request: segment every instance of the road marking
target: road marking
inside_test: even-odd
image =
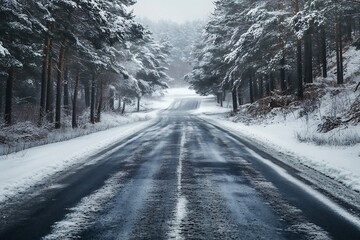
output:
[[[181,240],[185,238],[182,236],[181,225],[182,221],[184,220],[187,214],[187,200],[185,196],[183,196],[182,191],[182,177],[183,165],[183,161],[185,157],[186,149],[185,151],[186,137],[186,130],[184,126],[181,131],[182,133],[180,144],[180,152],[178,161],[177,174],[177,202],[175,212],[175,218],[172,222],[171,233],[170,231],[169,237],[170,239],[174,239]]]

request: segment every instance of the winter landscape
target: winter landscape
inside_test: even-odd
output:
[[[0,239],[328,239],[360,239],[360,1],[354,0],[127,0],[106,1],[100,0],[44,0],[38,1],[0,0],[0,112],[3,117],[0,123]]]

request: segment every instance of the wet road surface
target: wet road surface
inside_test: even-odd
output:
[[[167,110],[162,113],[154,125],[108,148],[82,164],[68,171],[59,174],[34,190],[0,208],[0,239],[248,239],[360,239],[360,233],[357,212],[348,216],[340,211],[319,194],[296,178],[296,171],[289,169],[285,170],[274,164],[278,160],[250,143],[220,128],[191,115],[189,111],[196,109],[201,101],[197,99],[179,99]]]

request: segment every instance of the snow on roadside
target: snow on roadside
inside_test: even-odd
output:
[[[251,125],[247,125],[241,122],[231,122],[231,118],[226,118],[225,114],[221,114],[222,108],[218,107],[212,98],[204,98],[199,109],[192,112],[200,117],[228,130],[238,135],[246,137],[256,141],[265,146],[268,146],[278,151],[298,158],[304,164],[340,182],[354,190],[360,191],[360,144],[353,146],[333,147],[335,146],[320,146],[310,143],[300,143],[296,137],[296,132],[301,131],[304,126],[298,122],[302,120],[290,119],[286,121],[281,121],[270,123],[260,123]],[[359,131],[360,126],[355,126],[353,131]],[[227,109],[228,113],[231,110]]]
[[[0,157],[0,203],[15,195],[20,192],[24,191],[38,182],[58,172],[70,167],[79,162],[83,161],[107,147],[111,144],[127,137],[152,124],[152,120],[146,122],[134,123],[81,137],[66,141],[32,148],[19,152]]]
[[[178,97],[194,94],[185,89],[169,89],[164,97],[151,99],[147,99],[147,108],[157,110],[144,113],[135,113],[128,116],[126,122],[123,120],[121,126],[64,141],[31,148],[11,154],[0,156],[0,203],[4,202],[8,199],[28,189],[37,183],[55,174],[79,163],[85,162],[87,158],[92,156],[114,143],[119,141],[153,124],[159,111],[168,108],[173,100]],[[103,123],[116,121],[110,116],[103,115]]]

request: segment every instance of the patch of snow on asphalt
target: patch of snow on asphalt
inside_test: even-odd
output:
[[[79,234],[83,231],[87,229],[95,219],[97,213],[101,211],[104,207],[108,200],[115,196],[118,191],[118,189],[122,187],[119,180],[123,178],[127,174],[120,172],[106,181],[105,185],[101,188],[92,194],[88,196],[83,198],[79,204],[75,208],[70,209],[71,213],[67,214],[64,220],[56,223],[52,226],[52,232],[48,235],[43,238],[45,240],[70,239],[74,239],[79,238]]]

